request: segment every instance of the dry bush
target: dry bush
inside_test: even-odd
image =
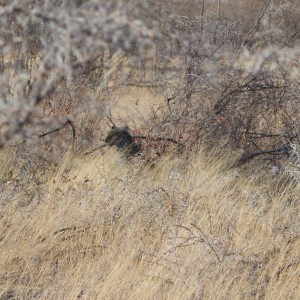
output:
[[[110,1],[20,1],[0,3],[0,95],[1,121],[0,228],[0,298],[72,299],[76,298],[97,299],[293,299],[299,296],[299,179],[298,129],[299,125],[299,47],[295,41],[300,28],[296,1],[285,1],[283,6],[278,1],[220,2],[220,7],[208,1]],[[85,151],[104,139],[109,117],[116,123],[135,121],[120,117],[116,121],[112,105],[115,97],[126,92],[126,86],[150,86],[153,91],[164,96],[164,102],[147,114],[132,132],[145,149],[141,156],[126,160],[113,148],[106,148],[84,155]],[[250,159],[262,157],[273,160],[272,175]],[[251,162],[238,168],[231,168],[240,153],[244,155],[240,162]],[[287,176],[279,174],[277,166],[284,163]],[[134,100],[138,102],[146,94],[143,90]],[[76,140],[72,137],[73,129],[76,128]],[[276,23],[278,16],[284,17]]]
[[[300,48],[295,42],[299,36],[299,15],[299,11],[293,2],[286,2],[284,6],[271,1],[252,7],[258,11],[252,15],[252,26],[245,24],[247,30],[241,27],[238,20],[225,18],[226,14],[230,12],[232,18],[236,12],[230,10],[231,4],[222,4],[222,13],[214,14],[213,6],[203,11],[201,16],[179,16],[172,19],[172,36],[176,41],[175,51],[168,57],[167,70],[173,69],[170,76],[164,76],[168,88],[165,105],[152,116],[152,123],[156,124],[155,131],[165,136],[172,136],[190,148],[202,139],[210,147],[224,141],[227,147],[244,151],[240,164],[260,156],[278,166],[291,155],[290,143],[298,143],[299,113],[298,105],[299,99],[299,66]],[[275,16],[283,15],[285,17],[276,25]],[[242,16],[248,12],[245,7]],[[291,22],[286,22],[289,14]]]
[[[157,91],[165,95],[165,102],[142,127],[137,128],[144,136],[175,139],[189,149],[205,138],[208,148],[221,142],[244,153],[244,161],[254,157],[266,156],[277,164],[281,157],[289,157],[289,143],[297,143],[298,125],[299,47],[293,45],[299,36],[298,10],[294,1],[287,1],[283,4],[272,1],[251,1],[251,8],[237,1],[216,4],[205,1],[182,2],[168,1],[157,6],[151,1],[138,1],[123,3],[96,1],[58,1],[54,7],[49,1],[34,2],[26,1],[16,1],[9,4],[2,4],[1,33],[2,87],[1,85],[3,112],[1,119],[2,145],[13,139],[27,139],[63,126],[67,118],[73,122],[78,135],[77,146],[78,150],[91,146],[103,138],[107,123],[105,116],[110,115],[113,94],[122,86],[138,84],[157,86]],[[63,132],[38,143],[36,149],[45,148],[51,152],[44,155],[50,157],[57,151],[58,158],[72,142],[71,127],[69,133]],[[146,148],[152,147],[154,152],[160,146],[159,155],[172,150],[164,145],[151,145],[150,140]],[[281,16],[280,22],[275,21]]]
[[[52,1],[14,1],[7,4],[1,4],[1,27],[0,31],[1,49],[1,101],[2,108],[1,123],[1,145],[3,146],[9,142],[27,140],[46,132],[58,128],[64,124],[67,118],[76,124],[79,140],[90,140],[94,138],[92,130],[96,130],[104,122],[102,120],[106,112],[107,100],[115,85],[122,81],[126,81],[131,74],[124,69],[123,64],[127,60],[126,55],[130,55],[133,61],[142,59],[144,50],[150,50],[152,41],[157,36],[156,32],[146,27],[142,22],[127,18],[125,9],[121,6],[116,10],[114,4],[101,1],[74,4],[63,1],[57,1],[55,6]],[[69,144],[68,139],[63,140]]]

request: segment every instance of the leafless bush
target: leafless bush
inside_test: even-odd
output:
[[[0,8],[1,22],[0,36],[1,76],[0,86],[1,94],[1,147],[14,138],[22,139],[37,135],[41,129],[45,132],[45,126],[52,130],[65,121],[66,117],[71,117],[85,110],[87,106],[82,99],[78,100],[78,91],[84,87],[93,89],[97,98],[96,88],[107,89],[110,78],[108,70],[115,68],[116,73],[120,64],[117,60],[113,66],[111,58],[113,54],[122,61],[122,56],[129,54],[141,58],[145,50],[150,48],[152,40],[157,36],[156,32],[144,26],[142,22],[128,19],[122,8],[116,9],[113,4],[100,1],[96,3],[87,3],[77,7],[59,0],[56,7],[52,1],[14,1],[7,4],[2,4]],[[62,98],[62,103],[50,100]],[[101,105],[98,113],[103,115],[103,109]]]
[[[18,1],[0,5],[0,67],[2,71],[0,80],[1,100],[1,146],[12,140],[25,140],[32,137],[39,137],[45,133],[55,131],[68,121],[75,123],[80,139],[89,142],[99,138],[98,130],[103,124],[111,92],[121,84],[148,79],[153,84],[158,83],[167,100],[139,130],[142,135],[160,139],[162,146],[157,144],[150,147],[161,147],[160,154],[170,150],[164,145],[167,137],[185,145],[187,150],[204,140],[209,147],[225,141],[227,146],[244,150],[243,163],[255,157],[265,157],[277,163],[279,158],[289,156],[289,143],[297,143],[299,120],[299,47],[296,42],[299,37],[299,10],[294,0],[287,0],[283,4],[275,0],[263,1],[252,0],[249,6],[243,5],[238,1],[225,2],[191,1],[187,2],[167,1],[158,5],[150,0],[142,0],[118,2],[90,1],[55,1]],[[71,131],[65,141],[71,141]]]
[[[244,153],[239,163],[244,163],[253,158],[263,158],[276,164],[281,163],[291,154],[290,143],[298,143],[299,117],[299,64],[300,50],[295,41],[299,35],[300,25],[295,16],[299,16],[299,12],[292,0],[284,5],[277,5],[275,1],[266,1],[264,5],[260,5],[256,18],[252,18],[252,25],[246,30],[236,21],[227,19],[224,15],[209,14],[198,17],[179,17],[173,20],[174,24],[173,29],[177,38],[177,80],[174,85],[170,84],[170,92],[165,105],[152,117],[157,125],[156,129],[181,141],[189,148],[204,140],[208,147],[215,146],[222,140],[229,147],[233,149],[241,149]],[[282,22],[276,24],[274,16],[279,14],[285,16]],[[290,12],[293,23],[287,21]],[[260,44],[259,48],[251,46]]]

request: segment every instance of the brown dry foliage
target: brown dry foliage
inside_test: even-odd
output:
[[[299,12],[297,0],[245,1],[236,0],[218,4],[207,1],[134,1],[67,1],[20,1],[0,3],[0,127],[1,131],[0,218],[0,299],[76,299],[296,299],[299,294],[299,177],[299,55]],[[140,156],[125,160],[116,149],[106,147],[90,152],[104,140],[110,126],[109,118],[119,126],[129,124],[133,134],[147,137],[134,141],[141,143],[143,150]],[[76,127],[75,141],[70,126],[61,127],[69,118]],[[241,156],[248,163],[232,169]],[[261,162],[270,161],[272,168],[265,169]],[[168,138],[185,145],[181,149]],[[52,134],[41,135],[63,127]]]

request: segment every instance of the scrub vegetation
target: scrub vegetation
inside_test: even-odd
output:
[[[299,203],[300,157],[300,12],[298,0],[207,1],[141,0],[124,1],[80,0],[0,1],[0,250],[0,299],[264,299],[297,299],[300,294],[300,207]],[[127,137],[124,141],[116,138],[116,134]]]

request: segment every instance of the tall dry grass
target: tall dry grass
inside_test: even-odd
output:
[[[299,284],[300,264],[299,188],[281,178],[275,178],[261,171],[254,173],[249,165],[244,169],[234,169],[229,167],[232,158],[229,154],[194,152],[186,156],[167,156],[150,167],[137,159],[130,162],[123,160],[117,152],[107,149],[102,154],[96,153],[80,157],[69,150],[59,166],[49,167],[47,171],[35,164],[17,176],[2,175],[2,200],[0,226],[0,277],[1,299],[170,299],[297,299],[300,293]],[[7,162],[3,174],[10,174],[9,169],[16,169],[18,165]],[[24,180],[32,176],[41,182]],[[11,151],[7,149],[6,156],[10,155]]]
[[[0,122],[1,140],[0,181],[0,299],[291,299],[299,299],[300,258],[299,179],[299,84],[299,12],[296,0],[291,0],[282,5],[277,1],[235,1],[210,3],[206,1],[164,1],[158,6],[156,1],[14,1],[0,5]],[[142,156],[128,161],[112,148],[93,151],[108,130],[110,116],[119,127],[127,122],[136,134],[155,138],[143,141],[147,146]],[[174,155],[171,147],[152,158],[152,151],[158,153],[155,137],[173,138],[184,144],[189,153]],[[66,119],[74,123],[77,137],[73,139],[70,126],[60,130]],[[258,165],[271,158],[274,174]],[[242,153],[247,154],[244,165],[233,169]],[[240,155],[229,153],[230,149],[238,149]],[[56,134],[43,135],[57,129]],[[207,150],[217,145],[218,150]]]

